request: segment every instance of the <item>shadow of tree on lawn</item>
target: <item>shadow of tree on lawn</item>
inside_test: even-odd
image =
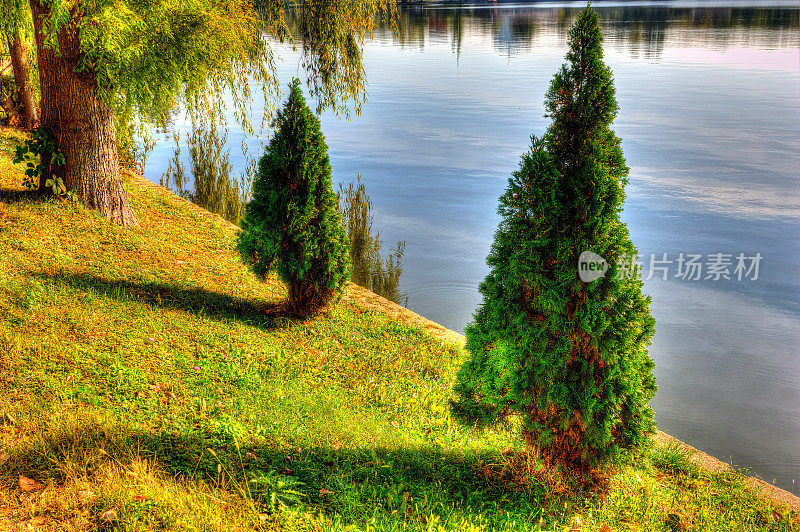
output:
[[[74,419],[75,423],[53,427],[38,436],[30,446],[13,449],[0,478],[3,484],[12,484],[18,474],[44,482],[50,478],[62,483],[70,477],[92,479],[93,472],[100,471],[108,464],[128,465],[142,458],[169,478],[223,489],[257,499],[264,496],[247,488],[250,479],[266,473],[299,480],[300,501],[306,511],[343,519],[346,524],[365,525],[372,519],[403,522],[405,526],[425,528],[430,518],[446,520],[449,516],[489,525],[512,521],[533,526],[540,518],[579,512],[588,503],[583,499],[548,492],[543,485],[534,483],[516,488],[485,474],[486,466],[503,460],[503,453],[481,452],[448,452],[435,445],[419,445],[409,448],[376,448],[371,446],[346,448],[336,446],[301,448],[277,445],[239,446],[222,434],[200,430],[178,434],[146,432],[108,421]]]
[[[52,194],[48,195],[48,194],[41,193],[37,190],[15,189],[4,188],[0,187],[0,202],[8,204],[12,204],[25,201],[32,202],[43,202],[54,197]]]
[[[33,272],[31,276],[47,282],[65,284],[75,289],[90,290],[117,301],[137,301],[146,303],[156,307],[183,311],[194,314],[207,316],[224,321],[236,321],[267,330],[285,326],[291,321],[301,321],[305,320],[288,311],[285,302],[240,297],[196,287],[187,286],[174,283],[163,283],[121,279],[109,279],[89,273],[61,273],[57,274]]]

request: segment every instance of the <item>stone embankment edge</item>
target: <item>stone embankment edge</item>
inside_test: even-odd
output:
[[[417,326],[444,342],[464,347],[465,341],[464,336],[424,317],[367,289],[349,282],[344,298],[349,301],[385,314],[391,319],[413,326]],[[654,439],[660,443],[676,443],[691,453],[692,459],[703,469],[714,472],[732,469],[731,465],[691,446],[659,430]],[[753,488],[761,492],[763,496],[782,506],[800,512],[800,498],[757,477],[747,476],[745,481]],[[218,216],[178,196],[168,189],[152,182],[141,176],[132,172],[127,172],[132,181],[139,185],[154,188],[178,202],[186,204],[200,214],[217,222],[224,230],[235,233],[239,227]]]

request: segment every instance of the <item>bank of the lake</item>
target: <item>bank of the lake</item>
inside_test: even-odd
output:
[[[800,523],[792,498],[780,502],[754,485],[739,471],[703,468],[678,446],[661,441],[635,464],[616,473],[607,498],[582,500],[547,489],[541,481],[516,476],[521,448],[503,432],[471,433],[453,422],[446,409],[454,373],[464,355],[458,335],[356,287],[322,317],[302,323],[284,319],[273,310],[286,292],[277,280],[259,281],[239,262],[233,246],[236,227],[139,177],[127,175],[125,185],[142,227],[122,230],[75,203],[32,199],[21,188],[22,172],[9,161],[20,134],[4,129],[0,133],[0,468],[0,529],[93,530],[102,527],[124,530],[342,530],[349,526],[368,530],[617,530],[693,528],[699,530],[794,530]],[[290,507],[268,511],[271,495],[290,501]]]
[[[645,287],[657,325],[651,352],[660,389],[652,403],[659,426],[692,445],[744,466],[800,496],[800,278],[794,273],[800,257],[800,125],[799,12],[796,0],[729,0],[611,1],[592,2],[601,18],[606,60],[613,72],[620,111],[613,125],[631,171],[622,215],[644,266]],[[363,48],[369,95],[360,115],[346,120],[326,111],[320,118],[329,148],[334,184],[347,184],[360,174],[374,206],[375,223],[386,249],[405,241],[403,272],[398,284],[412,310],[456,331],[463,331],[482,299],[477,287],[489,271],[486,261],[498,222],[497,201],[534,134],[541,135],[549,123],[542,104],[549,82],[565,58],[568,31],[584,2],[480,2],[400,8],[398,34],[383,25]],[[178,113],[168,135],[161,135],[145,166],[145,176],[158,183],[176,148],[171,133],[181,133],[183,164],[188,168],[190,121]],[[234,176],[261,155],[270,131],[248,137],[229,115],[228,144]],[[277,68],[283,86],[301,70],[302,52],[276,46]],[[738,255],[762,257],[757,277],[734,275]],[[707,269],[720,252],[732,262],[725,277],[716,278]],[[699,256],[703,275],[681,275],[680,258]],[[256,95],[252,115],[257,121],[264,103]]]

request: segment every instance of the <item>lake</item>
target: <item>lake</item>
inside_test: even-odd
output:
[[[798,10],[797,2],[599,2],[593,3],[602,20],[607,61],[614,73],[620,110],[614,125],[631,171],[623,217],[640,252],[657,330],[651,351],[660,390],[652,403],[659,428],[713,455],[744,467],[788,490],[800,493],[800,418],[800,275],[800,129],[800,86]],[[497,201],[533,134],[541,135],[547,126],[542,103],[551,77],[564,60],[568,30],[583,3],[438,4],[401,7],[399,37],[382,28],[364,47],[369,96],[361,115],[348,120],[327,113],[322,116],[336,183],[348,183],[361,173],[375,207],[375,219],[386,248],[405,240],[406,258],[400,284],[411,309],[454,330],[463,331],[480,301],[477,287],[488,271],[485,261],[498,221]],[[245,167],[242,143],[255,158],[269,133],[247,138],[233,125],[228,139],[234,171]],[[175,145],[165,134],[161,136],[146,165],[146,177],[157,182],[166,169]],[[283,85],[299,72],[297,53],[281,46],[278,69]],[[679,259],[696,255],[703,270],[700,279],[678,275]],[[258,121],[265,102],[255,101],[252,108]],[[187,130],[186,120],[178,116],[172,127]],[[740,254],[746,268],[737,270]]]

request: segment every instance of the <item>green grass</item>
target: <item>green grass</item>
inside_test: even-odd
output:
[[[224,222],[154,188],[129,180],[125,185],[142,227],[122,230],[77,204],[31,198],[19,190],[21,175],[8,158],[20,135],[0,129],[0,526],[0,530],[29,526],[42,530],[545,530],[796,530],[798,515],[775,507],[749,488],[738,471],[713,474],[700,470],[679,448],[657,447],[614,476],[606,498],[579,496],[547,486],[546,475],[524,476],[520,443],[504,432],[473,433],[455,424],[446,409],[455,370],[464,355],[460,347],[444,343],[420,329],[399,323],[346,297],[322,317],[304,322],[288,320],[274,310],[286,293],[279,281],[261,282],[248,272],[233,251],[234,233]],[[31,493],[19,491],[19,474],[43,485]]]

